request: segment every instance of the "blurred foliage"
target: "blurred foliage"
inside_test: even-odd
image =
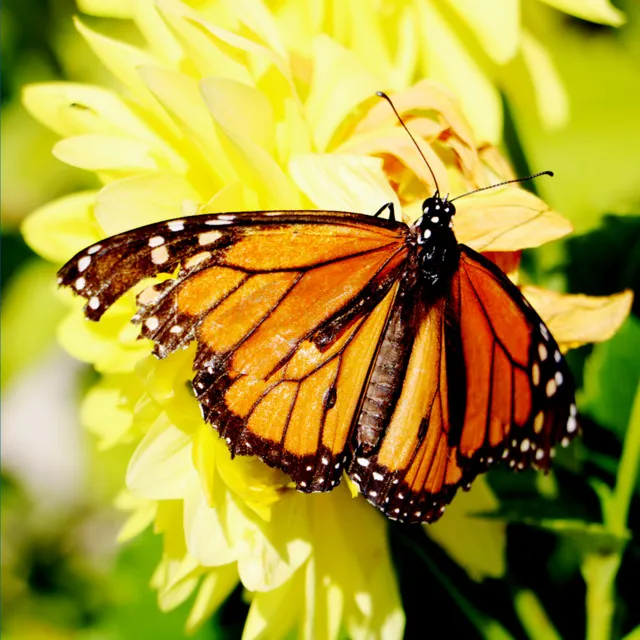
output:
[[[406,638],[421,638],[435,625],[424,616],[446,623],[449,637],[482,638],[584,638],[590,628],[590,638],[640,639],[637,577],[640,573],[640,485],[633,466],[640,429],[640,194],[637,179],[637,149],[640,145],[640,2],[621,0],[615,4],[627,13],[628,23],[619,30],[593,25],[533,2],[523,3],[527,18],[549,33],[548,43],[571,99],[571,125],[561,130],[546,130],[537,119],[528,85],[503,96],[507,110],[505,140],[518,173],[553,168],[557,178],[538,182],[536,187],[552,206],[570,217],[581,235],[525,255],[525,270],[536,282],[566,285],[568,291],[604,296],[628,288],[635,290],[634,314],[611,341],[572,352],[568,359],[581,386],[579,403],[583,416],[583,441],[558,455],[555,475],[541,478],[532,472],[515,475],[498,469],[488,479],[499,500],[499,509],[474,516],[506,523],[506,561],[504,577],[477,577],[473,558],[454,560],[420,528],[389,525],[407,620]],[[115,539],[114,515],[105,511],[112,490],[97,491],[89,505],[53,520],[39,521],[18,479],[2,475],[2,636],[8,639],[68,638],[94,640],[181,638],[189,601],[170,613],[161,613],[148,583],[161,551],[160,541],[150,530],[116,552],[112,545],[94,544],[108,533]],[[72,29],[69,16],[76,10],[71,0],[5,0],[2,9],[2,188],[3,383],[34,362],[52,341],[61,310],[52,291],[52,268],[37,260],[12,228],[31,210],[58,195],[93,185],[89,175],[59,163],[49,152],[56,137],[27,117],[19,102],[19,89],[24,83],[64,77],[106,83],[92,76],[100,68]],[[237,591],[195,638],[239,638],[247,609],[242,592]],[[596,633],[605,608],[609,597],[616,603],[611,636]],[[24,315],[38,315],[40,333],[20,336]],[[93,469],[92,484],[111,486],[100,469]],[[42,158],[35,177],[31,157]],[[106,27],[121,32],[123,27],[115,21]],[[630,491],[624,485],[628,477],[635,482]]]

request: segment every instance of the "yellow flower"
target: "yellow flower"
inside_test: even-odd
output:
[[[387,105],[374,98],[374,91],[391,86],[399,90],[393,98],[417,137],[443,192],[461,193],[511,176],[494,146],[478,143],[453,94],[430,80],[409,86],[414,67],[372,66],[362,47],[356,54],[328,35],[299,28],[300,42],[291,44],[291,20],[303,21],[286,2],[274,15],[256,0],[233,3],[202,3],[197,10],[175,0],[120,2],[118,10],[131,15],[148,45],[145,50],[98,34],[78,19],[77,28],[96,54],[124,87],[122,94],[96,86],[59,82],[26,87],[23,98],[32,115],[62,136],[53,153],[64,162],[96,173],[104,186],[97,191],[72,194],[40,209],[24,223],[25,238],[41,255],[59,262],[108,235],[157,221],[195,213],[263,209],[325,208],[374,213],[384,202],[394,202],[406,219],[414,219],[434,180]],[[83,402],[83,421],[104,447],[135,443],[119,505],[132,512],[119,537],[124,541],[152,523],[164,542],[164,553],[152,580],[162,610],[172,609],[196,593],[186,628],[197,629],[241,581],[252,601],[244,637],[282,637],[295,627],[303,637],[401,638],[405,619],[390,559],[383,517],[360,500],[352,500],[345,484],[326,495],[304,496],[292,490],[287,476],[250,458],[231,459],[225,444],[202,419],[189,389],[193,349],[156,361],[129,321],[135,310],[135,290],[116,303],[97,325],[83,322],[76,299],[60,328],[60,341],[69,351],[104,374]],[[516,251],[555,239],[570,231],[570,224],[536,197],[514,186],[461,200],[456,221],[458,239],[481,251]],[[618,324],[629,304],[628,297],[611,302],[617,314],[606,314],[596,339]],[[367,40],[374,54],[383,36],[375,30]],[[577,333],[591,323],[588,309],[575,324]],[[577,340],[570,325],[562,338],[568,345]],[[427,3],[414,3],[411,11],[428,11]]]

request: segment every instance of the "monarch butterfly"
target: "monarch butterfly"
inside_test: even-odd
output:
[[[197,215],[156,223],[113,236],[78,253],[59,272],[58,282],[86,298],[85,317],[95,321],[123,294],[143,279],[163,273],[174,276],[146,288],[137,297],[138,312],[132,321],[141,325],[141,336],[154,341],[153,353],[161,359],[195,340],[197,344],[192,385],[205,420],[216,428],[233,455],[254,455],[289,474],[300,492],[330,492],[345,471],[366,499],[392,519],[413,523],[437,520],[460,487],[468,488],[477,475],[502,460],[518,470],[533,465],[547,470],[557,442],[566,445],[578,430],[573,384],[568,367],[547,327],[507,276],[489,260],[456,240],[452,227],[455,205],[437,191],[423,202],[422,216],[411,226],[395,219],[393,204],[384,205],[374,216],[336,211],[267,211]]]

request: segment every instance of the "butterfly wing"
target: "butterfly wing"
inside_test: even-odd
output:
[[[154,341],[154,353],[162,358],[196,340],[197,345],[193,385],[204,416],[226,440],[233,454],[256,454],[270,465],[286,470],[302,491],[328,491],[340,480],[352,421],[396,293],[398,280],[405,267],[407,225],[352,213],[253,212],[196,216],[151,225],[107,239],[75,256],[59,273],[59,281],[87,299],[85,315],[97,321],[115,300],[142,280],[165,272],[174,276],[144,289],[137,297],[139,309],[134,321],[142,325],[141,335]]]
[[[504,459],[512,467],[522,469],[533,464],[548,469],[554,447],[559,442],[566,444],[577,431],[573,385],[568,367],[546,326],[506,276],[484,257],[461,245],[459,263],[446,295],[430,304],[419,284],[403,293],[409,304],[395,306],[385,332],[358,421],[357,448],[348,471],[367,499],[390,517],[407,522],[436,521],[461,486],[466,486],[490,465]],[[393,370],[386,369],[385,360],[394,362]]]

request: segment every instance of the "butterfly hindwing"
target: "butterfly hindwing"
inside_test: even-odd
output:
[[[254,212],[196,216],[160,223],[109,238],[77,255],[59,273],[62,283],[86,298],[85,315],[96,320],[120,295],[144,279],[166,272],[174,277],[149,286],[138,294],[135,321],[142,325],[141,335],[154,341],[154,353],[162,358],[196,340],[194,389],[206,420],[219,430],[234,454],[255,454],[271,465],[286,470],[301,491],[329,491],[340,479],[346,457],[351,425],[380,335],[383,330],[407,256],[405,225],[358,214],[336,213]]]
[[[382,341],[381,356],[386,348],[390,353],[376,361],[358,424],[356,450],[348,472],[366,498],[391,518],[411,523],[437,520],[460,487],[467,487],[480,472],[502,460],[519,470],[534,464],[548,469],[554,445],[561,441],[564,445],[577,430],[571,376],[556,343],[541,320],[506,276],[486,259],[461,245],[459,263],[445,295],[430,303],[418,286],[406,293],[408,310],[396,307]],[[371,407],[378,403],[381,424],[372,430]],[[385,363],[395,360],[396,368],[385,372]]]

